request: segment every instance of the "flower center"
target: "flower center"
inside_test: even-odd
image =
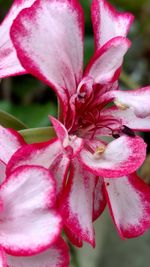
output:
[[[111,109],[109,108],[110,112],[107,112],[107,106],[111,100],[103,100],[102,102],[103,96],[106,92],[110,90],[107,86],[103,86],[94,84],[92,79],[90,77],[86,77],[81,82],[78,87],[77,92],[72,98],[72,102],[71,103],[74,108],[74,121],[69,134],[74,134],[82,138],[92,139],[96,139],[102,136],[111,136],[114,138],[118,138],[122,134],[126,134],[129,136],[134,137],[135,135],[133,131],[126,126],[122,124],[121,120],[114,117],[111,113]],[[128,108],[128,106],[116,100],[115,105],[120,109],[124,110]]]

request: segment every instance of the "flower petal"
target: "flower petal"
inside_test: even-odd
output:
[[[50,120],[54,127],[54,129],[59,140],[63,147],[64,147],[67,145],[65,144],[67,141],[70,142],[68,141],[69,137],[68,132],[64,125],[58,120],[55,118],[51,116],[49,116]]]
[[[121,37],[117,37],[112,39],[103,46],[103,47],[96,51],[93,57],[89,63],[85,71],[85,76],[89,76],[93,78],[95,83],[99,83],[104,84],[108,82],[114,82],[118,79],[120,72],[120,68],[123,62],[123,58],[129,48],[131,43],[128,39]]]
[[[84,142],[82,138],[79,138],[75,135],[71,135],[69,136],[68,132],[64,125],[58,120],[51,116],[50,115],[50,119],[53,125],[58,138],[59,139],[66,154],[69,158],[75,157],[80,151],[81,150],[83,146],[83,142]]]
[[[11,8],[9,12],[0,26],[0,74],[0,78],[20,74],[24,74],[27,72],[26,71],[22,66],[19,61],[17,57],[16,52],[9,35],[10,29],[13,21],[22,9],[26,8],[31,6],[35,0],[14,0]]]
[[[79,248],[83,246],[83,242],[82,239],[80,239],[77,235],[76,236],[74,232],[72,232],[70,228],[68,228],[65,224],[63,228],[65,232],[65,233],[67,236],[70,242],[74,245]]]
[[[94,247],[95,245],[95,240],[93,224],[93,197],[95,186],[95,176],[86,170],[79,164],[78,160],[74,160],[70,168],[70,175],[68,179],[68,183],[64,191],[64,194],[62,198],[61,203],[60,209],[65,225],[69,228],[71,232],[75,234],[79,239],[89,243]]]
[[[57,241],[51,248],[41,253],[34,256],[24,257],[16,257],[8,255],[7,254],[7,259],[8,267],[68,267],[69,265],[69,252],[67,244],[65,243],[63,239],[59,238]]]
[[[147,87],[141,88],[137,90],[123,91],[117,90],[119,91],[111,91],[107,93],[106,92],[107,97],[112,98],[116,105],[121,106],[122,106],[127,109],[127,108],[131,107],[137,117],[144,118],[148,116],[150,116],[150,86]]]
[[[7,129],[1,126],[0,127],[0,160],[4,162],[5,164],[8,163],[9,160],[15,151],[21,147],[21,146],[25,144],[25,142],[21,136],[15,131],[11,129]]]
[[[32,255],[44,250],[54,243],[60,234],[61,226],[61,218],[54,208],[56,200],[55,191],[55,183],[49,171],[41,167],[25,166],[16,169],[7,179],[2,185],[0,189],[0,197],[3,203],[3,209],[0,214],[0,244],[9,254],[16,255]]]
[[[5,180],[5,176],[7,175],[5,173],[6,169],[6,164],[4,163],[0,160],[0,184]]]
[[[111,5],[105,0],[93,0],[91,8],[92,15],[93,29],[94,29],[95,43],[96,49],[98,49],[111,39],[115,37],[120,36],[125,37],[127,34],[132,23],[134,18],[132,14],[128,13],[121,13],[119,12]]]
[[[75,93],[76,89],[76,85],[80,80],[82,75],[83,53],[83,13],[78,1],[62,0],[54,1],[44,0],[38,0],[32,7],[21,12],[12,26],[11,33],[12,40],[16,48],[18,57],[24,67],[27,71],[48,84],[51,87],[55,90],[58,95],[65,110],[67,109],[67,104],[69,97]]]
[[[111,115],[121,123],[119,124],[125,125],[133,130],[138,131],[150,131],[150,115],[144,118],[137,117],[135,114],[133,109],[131,108],[129,108],[125,110],[118,109],[117,107],[111,107],[102,111],[101,114],[103,116]]]
[[[62,153],[59,153],[57,157],[52,163],[50,166],[51,172],[55,178],[56,182],[56,189],[57,201],[59,201],[59,197],[60,198],[63,191],[64,185],[65,187],[66,180],[68,176],[69,169],[70,163],[70,161],[66,155]]]
[[[144,233],[150,226],[150,187],[143,182],[136,174],[131,174],[127,177],[121,177],[117,179],[106,178],[105,181],[108,200],[109,207],[114,221],[116,226],[119,233],[122,238],[130,238],[138,236]]]
[[[94,191],[94,195],[93,216],[93,221],[97,220],[99,216],[100,216],[104,209],[106,205],[106,200],[104,190],[104,182],[103,178],[99,177],[97,177],[96,185]]]
[[[7,167],[6,171],[7,175],[10,175],[13,170],[17,167],[27,165],[35,165],[44,167],[50,169],[57,182],[57,194],[60,194],[67,177],[67,173],[70,161],[66,155],[62,152],[62,149],[61,144],[58,139],[54,138],[47,142],[40,143],[27,145],[18,150],[12,157],[7,165]]]
[[[141,137],[129,137],[124,135],[115,140],[111,141],[105,148],[104,147],[102,152],[96,152],[97,150],[93,154],[89,151],[87,149],[83,149],[80,153],[80,158],[79,160],[84,164],[86,168],[94,174],[99,176],[106,177],[112,177],[110,178],[126,175],[133,172],[140,167],[144,160],[145,160],[146,154],[146,145]],[[100,143],[100,147],[101,149],[101,145]]]
[[[3,249],[1,247],[0,250],[0,267],[7,267],[6,259],[6,255]]]

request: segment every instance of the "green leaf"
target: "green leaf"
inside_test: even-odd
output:
[[[16,118],[10,114],[6,112],[5,112],[2,110],[0,110],[0,125],[2,125],[4,127],[8,128],[12,128],[16,130],[19,130],[27,128],[27,126],[21,121]]]
[[[19,132],[28,144],[35,143],[37,143],[47,141],[56,136],[55,132],[53,128],[54,127],[44,127],[42,128],[35,128],[24,130],[19,131]]]

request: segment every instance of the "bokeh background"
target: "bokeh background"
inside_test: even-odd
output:
[[[150,232],[137,239],[124,241],[120,240],[116,231],[114,228],[106,211],[96,224],[97,246],[95,251],[86,246],[81,250],[73,253],[77,253],[77,258],[76,263],[72,263],[72,266],[77,267],[126,267],[130,266],[135,267],[150,267]],[[1,81],[0,88],[0,109],[5,111],[15,116],[24,122],[28,128],[49,126],[48,114],[49,115],[57,116],[57,100],[55,95],[52,90],[45,85],[29,75],[22,76],[4,79]],[[130,32],[129,37],[132,41],[132,47],[126,56],[120,80],[120,86],[124,89],[133,89],[150,84],[150,4],[150,0],[110,0],[110,2],[120,10],[125,11],[131,11],[135,16],[135,21]],[[80,0],[85,12],[85,21],[86,25],[85,30],[85,51],[84,62],[85,66],[93,53],[93,35],[90,17],[90,0]],[[0,0],[0,21],[2,21],[12,2],[11,0]],[[148,159],[142,171],[143,178],[150,182],[150,160]],[[148,153],[149,151],[149,143],[150,141],[149,134],[145,134],[144,137],[148,144]]]

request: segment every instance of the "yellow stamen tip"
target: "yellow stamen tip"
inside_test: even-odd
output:
[[[94,155],[95,158],[99,158],[105,151],[105,147],[106,146],[102,145],[98,147],[95,152]]]
[[[128,109],[129,107],[129,106],[125,104],[120,102],[121,101],[115,100],[114,103],[119,109],[124,110]]]

